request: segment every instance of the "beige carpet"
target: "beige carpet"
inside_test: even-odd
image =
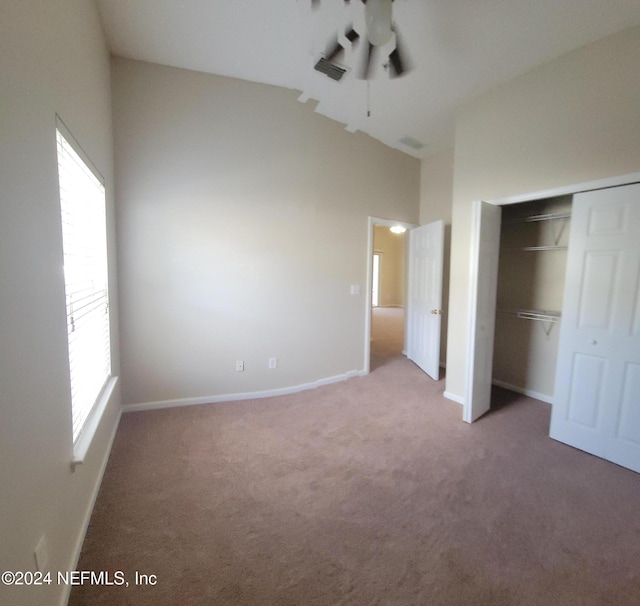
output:
[[[401,354],[404,346],[404,330],[405,312],[404,308],[396,307],[372,307],[371,328],[371,371],[385,363],[390,359]]]
[[[640,605],[640,475],[548,439],[549,406],[499,389],[494,410],[474,425],[462,423],[460,406],[443,398],[444,381],[433,382],[408,360],[396,355],[365,377],[287,397],[124,414],[77,568],[125,572],[132,587],[81,586],[73,589],[70,604],[263,606],[406,605]],[[133,587],[134,571],[158,576],[156,586]]]

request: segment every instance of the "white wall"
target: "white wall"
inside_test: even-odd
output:
[[[2,360],[0,364],[0,502],[0,569],[35,571],[34,548],[43,533],[47,537],[50,571],[63,571],[72,568],[120,408],[117,393],[111,402],[84,464],[73,473],[70,467],[72,456],[71,410],[68,380],[67,343],[55,132],[57,112],[106,179],[111,226],[113,222],[113,181],[109,59],[95,5],[85,0],[4,0],[0,6],[0,87],[1,93],[0,182],[0,337]],[[14,588],[2,587],[2,604],[58,604],[66,588],[53,582],[51,586]],[[117,346],[114,350],[114,370],[118,371]],[[116,305],[111,306],[117,336]],[[114,247],[114,228],[110,228],[110,247]],[[110,276],[115,290],[115,265]]]
[[[469,102],[460,110],[456,126],[451,273],[448,332],[447,375],[447,391],[460,398],[465,392],[468,300],[469,292],[469,249],[472,200],[491,200],[609,177],[637,172],[640,166],[640,90],[640,27],[607,38],[564,56],[511,81]]]
[[[114,115],[121,295],[123,398],[127,404],[260,391],[298,385],[363,368],[368,215],[414,222],[419,216],[419,162],[362,134],[350,134],[340,125],[313,112],[312,104],[300,104],[295,91],[129,60],[113,60]],[[277,370],[266,369],[269,356],[280,359]],[[245,361],[245,373],[235,372],[235,360]],[[352,283],[361,285],[360,296],[349,294]]]
[[[445,366],[447,346],[448,311],[450,274],[450,259],[454,158],[454,150],[450,150],[423,159],[421,165],[420,203],[420,225],[425,225],[434,221],[443,220],[445,225],[444,262],[442,296],[442,316],[440,358],[440,364]]]

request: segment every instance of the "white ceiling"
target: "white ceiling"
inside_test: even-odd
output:
[[[345,124],[347,129],[364,131],[384,143],[419,158],[453,147],[454,109],[466,99],[564,53],[621,30],[640,25],[640,0],[394,0],[394,21],[413,69],[401,78],[390,79],[381,63],[368,83],[358,79],[356,66],[339,83],[312,69],[331,37],[353,24],[363,32],[363,4],[357,0],[321,0],[319,9],[311,10],[311,0],[96,0],[111,51],[115,55],[299,90],[301,100],[312,99],[319,101],[315,111]],[[348,48],[340,62],[349,67],[360,65],[364,44]],[[417,151],[399,142],[408,136],[425,145]]]

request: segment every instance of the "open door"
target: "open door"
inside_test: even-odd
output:
[[[640,184],[624,186],[574,195],[554,400],[551,419],[550,437],[639,472],[640,466]]]
[[[470,424],[490,409],[497,286],[501,223],[501,207],[480,201],[473,206],[471,251],[470,308],[468,334],[467,369],[467,388],[463,411],[463,420]]]
[[[444,221],[438,221],[412,229],[409,233],[409,253],[408,257],[409,271],[407,310],[406,352],[408,357],[435,380],[439,380],[439,367],[440,349],[443,266],[444,244]]]

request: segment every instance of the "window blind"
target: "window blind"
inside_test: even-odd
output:
[[[107,276],[106,218],[105,189],[103,184],[79,154],[64,134],[57,129],[57,148],[63,244],[68,343],[72,412],[73,439],[75,444],[111,372],[109,316]]]

